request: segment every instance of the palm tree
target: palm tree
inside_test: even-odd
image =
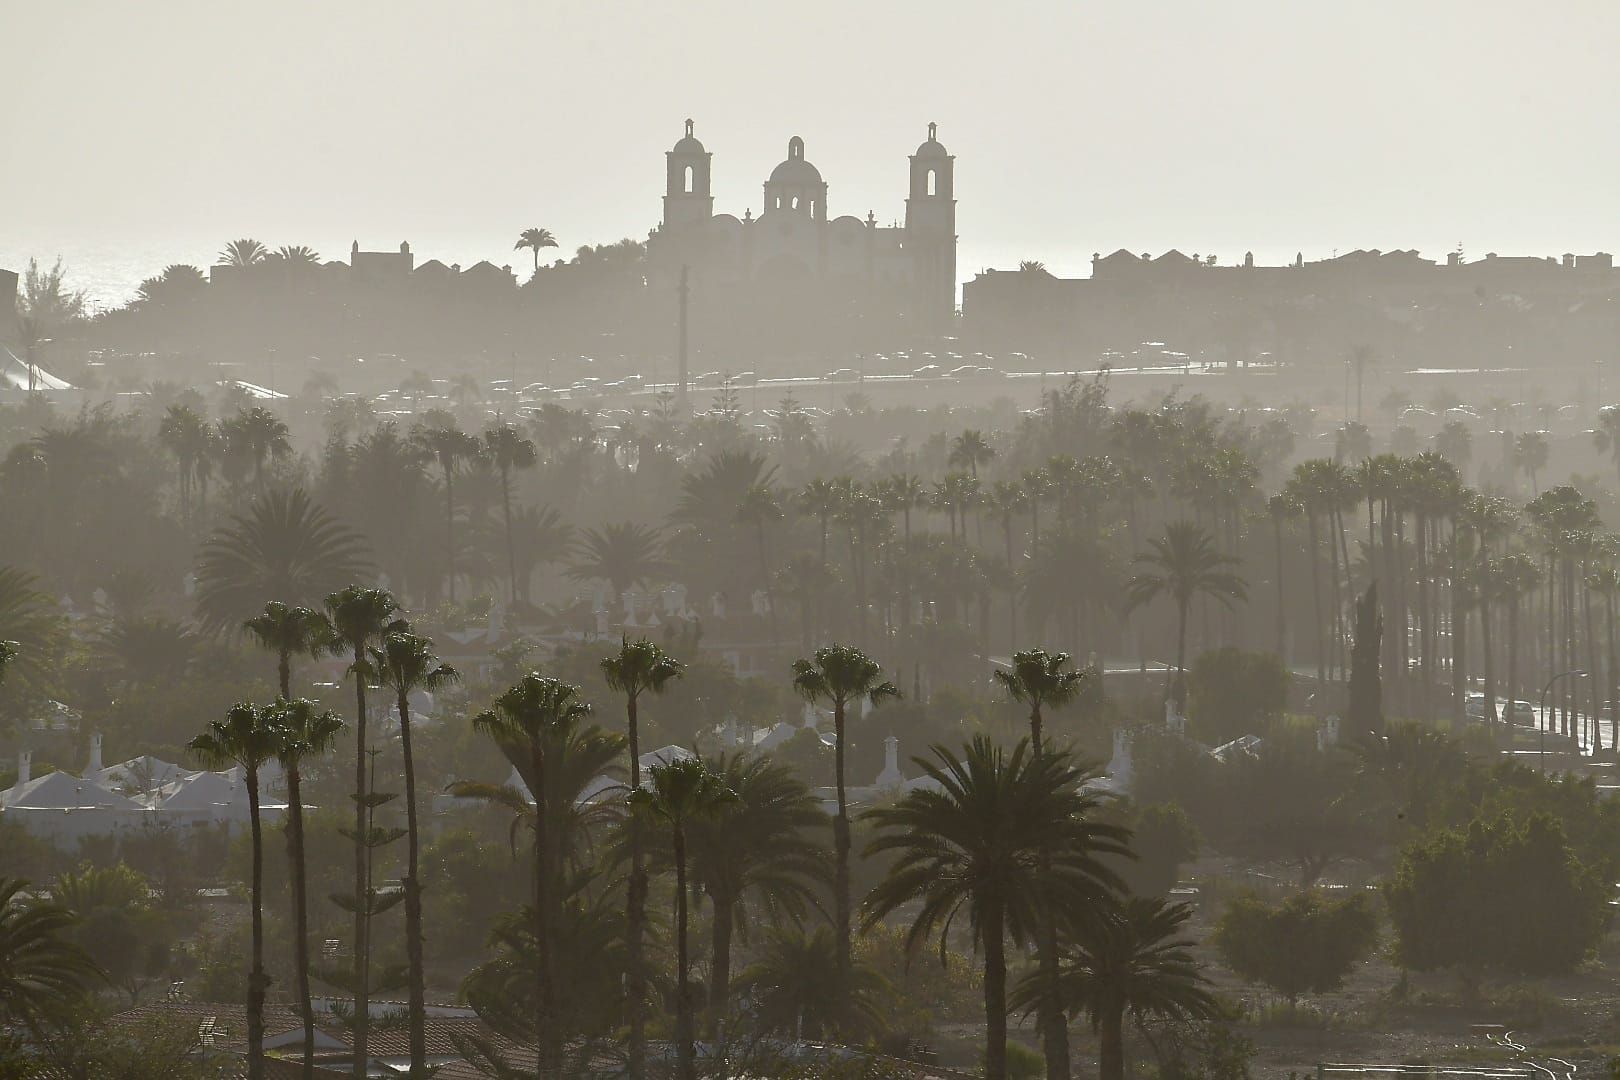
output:
[[[407,868],[404,882],[407,956],[409,971],[408,1002],[410,1030],[409,1036],[412,1076],[426,1076],[425,985],[419,851],[420,844],[409,695],[417,691],[434,692],[459,680],[456,670],[438,662],[430,639],[402,629],[384,635],[380,647],[369,648],[372,667],[380,686],[393,690],[399,717],[407,818]]]
[[[1246,587],[1242,578],[1228,568],[1239,563],[1237,558],[1220,553],[1211,534],[1188,520],[1167,524],[1164,536],[1150,539],[1150,551],[1136,555],[1135,562],[1146,568],[1131,578],[1126,587],[1128,609],[1142,607],[1161,595],[1168,595],[1176,603],[1178,622],[1177,645],[1177,677],[1173,692],[1178,705],[1185,707],[1186,628],[1191,604],[1195,596],[1208,595],[1230,608],[1233,601],[1246,599]],[[1173,691],[1167,687],[1167,699]]]
[[[262,406],[239,410],[237,415],[221,422],[220,429],[228,450],[252,462],[255,492],[262,495],[265,487],[264,468],[270,459],[284,457],[291,452],[288,427],[282,420]]]
[[[899,699],[900,691],[890,682],[883,680],[881,667],[857,647],[835,644],[818,649],[812,659],[799,659],[793,663],[794,689],[810,704],[824,703],[830,705],[834,713],[837,814],[834,820],[835,858],[835,928],[840,940],[840,973],[847,978],[851,968],[850,826],[845,786],[846,710],[849,704],[865,699],[873,708],[888,699]]]
[[[1043,706],[1059,708],[1073,701],[1084,688],[1088,672],[1067,669],[1071,658],[1065,653],[1048,654],[1044,649],[1015,652],[1011,670],[994,670],[993,675],[1014,701],[1029,704],[1032,748],[1037,757],[1043,752]],[[1041,980],[1046,989],[1039,1009],[1049,1076],[1062,1077],[1070,1073],[1066,1025],[1057,991],[1059,956],[1055,912],[1042,911],[1037,944]]]
[[[538,227],[531,227],[522,231],[513,250],[531,249],[534,259],[534,272],[538,273],[538,261],[541,250],[547,248],[558,248],[558,243],[554,236],[549,230]]]
[[[1084,688],[1088,675],[1087,671],[1068,669],[1071,656],[1064,652],[1049,653],[1042,649],[1014,652],[1011,670],[996,669],[992,674],[1013,701],[1029,706],[1032,747],[1038,755],[1043,751],[1043,709],[1047,706],[1061,708],[1073,702]]]
[[[516,604],[519,598],[518,577],[513,531],[513,518],[511,502],[511,474],[513,470],[532,468],[537,463],[538,457],[534,442],[524,436],[511,424],[501,423],[484,431],[484,447],[486,455],[496,468],[501,480],[502,504],[512,603]]]
[[[745,493],[736,512],[739,523],[752,525],[755,531],[761,578],[770,614],[773,646],[780,640],[776,608],[772,586],[767,531],[769,525],[782,520],[785,516],[774,489],[765,483],[752,485]]]
[[[309,981],[309,959],[307,881],[301,788],[301,763],[307,757],[320,757],[330,750],[343,726],[339,717],[306,699],[290,700],[283,691],[283,697],[270,707],[268,713],[272,727],[279,738],[274,752],[286,775],[288,802],[287,834],[288,838],[294,913],[294,945],[298,1000],[303,1024],[303,1070],[306,1080],[312,1080],[314,1074],[315,1024]]]
[[[473,717],[473,728],[487,735],[517,768],[538,807],[534,824],[534,889],[535,937],[537,954],[535,1017],[540,1077],[554,1076],[561,1057],[563,1034],[554,1022],[559,991],[554,978],[556,916],[553,907],[561,855],[548,809],[552,804],[547,748],[566,743],[592,709],[578,698],[578,687],[533,672],[495,699],[492,708]]]
[[[949,465],[955,468],[966,468],[971,476],[977,479],[977,470],[980,465],[986,464],[995,457],[995,450],[988,444],[981,431],[969,429],[964,431],[953,440],[948,460]]]
[[[256,500],[245,514],[235,515],[229,525],[217,529],[202,546],[197,563],[196,602],[204,627],[217,633],[255,615],[267,595],[290,605],[311,604],[355,578],[367,565],[364,539],[318,507],[302,489],[287,491],[274,491]]]
[[[0,1023],[19,1023],[35,1030],[42,1019],[62,1010],[80,997],[90,981],[101,973],[85,950],[63,935],[76,921],[71,910],[59,903],[21,898],[30,884],[23,879],[0,877],[0,972]]]
[[[959,756],[944,747],[934,747],[936,761],[916,760],[933,786],[910,790],[895,804],[870,810],[867,816],[879,832],[866,849],[867,856],[897,855],[886,876],[867,898],[865,924],[871,926],[911,901],[921,901],[905,936],[911,948],[938,932],[942,946],[956,916],[965,912],[977,947],[984,956],[984,998],[987,1028],[987,1080],[1006,1080],[1007,940],[1022,944],[1032,938],[1045,905],[1082,917],[1119,884],[1102,860],[1127,854],[1128,830],[1096,820],[1103,796],[1083,788],[1095,774],[1077,765],[1065,751],[1030,755],[1028,740],[1020,740],[1010,754],[980,735]]]
[[[455,602],[456,557],[455,528],[454,479],[457,471],[465,461],[479,457],[483,452],[483,444],[477,437],[467,434],[449,423],[419,428],[413,434],[414,441],[427,453],[432,455],[439,465],[444,485],[446,504],[446,539],[447,594],[450,604]]]
[[[243,629],[262,647],[277,654],[278,688],[283,699],[291,701],[291,660],[294,655],[321,656],[333,647],[331,626],[325,615],[308,607],[290,606],[279,601],[269,601],[261,613],[243,624]]]
[[[1363,415],[1362,400],[1363,384],[1365,369],[1376,362],[1377,352],[1372,346],[1365,344],[1358,344],[1353,346],[1346,360],[1347,366],[1353,369],[1356,382],[1356,423],[1360,423]]]
[[[1275,554],[1276,594],[1275,602],[1276,650],[1278,656],[1287,662],[1286,596],[1284,581],[1284,543],[1283,528],[1285,522],[1298,516],[1300,511],[1298,504],[1292,496],[1284,492],[1271,496],[1267,502],[1267,509],[1273,526]]]
[[[190,529],[192,521],[192,493],[199,465],[209,452],[213,441],[213,434],[207,421],[193,409],[183,404],[174,404],[167,407],[159,426],[158,437],[162,446],[175,456],[178,472],[178,489],[182,522]]]
[[[692,996],[689,988],[687,880],[687,830],[696,822],[723,814],[738,798],[701,759],[690,758],[651,767],[648,787],[632,789],[627,800],[633,814],[665,823],[670,831],[676,875],[675,903],[677,962],[677,1011],[675,1035],[680,1080],[696,1079]]]
[[[510,532],[512,554],[516,561],[515,577],[521,602],[528,604],[530,597],[530,584],[535,570],[540,564],[561,562],[569,556],[574,547],[574,531],[572,526],[562,521],[560,513],[555,507],[519,507],[512,516]]]
[[[388,591],[350,585],[325,597],[325,609],[336,639],[349,649],[352,662],[348,672],[354,678],[356,699],[355,726],[356,742],[353,839],[355,863],[355,885],[352,899],[354,920],[353,967],[355,1067],[356,1075],[363,1078],[369,1037],[369,924],[374,905],[370,879],[370,822],[376,804],[368,790],[367,763],[367,685],[372,676],[368,652],[371,643],[395,628],[399,606]]]
[[[847,982],[840,974],[838,945],[830,927],[818,926],[810,933],[799,927],[772,930],[753,963],[738,976],[738,989],[751,1000],[754,1018],[762,1031],[792,1038],[822,1038],[837,1036],[849,1041],[877,1034],[886,1027],[889,986],[882,976],[863,963],[855,965]]]
[[[205,731],[188,742],[188,749],[208,767],[221,768],[231,765],[242,767],[248,797],[251,841],[251,962],[247,996],[248,1080],[264,1080],[264,1004],[270,980],[264,969],[263,884],[263,850],[260,811],[259,769],[276,754],[284,739],[273,713],[245,702],[231,707],[224,718],[211,721]]]
[[[1513,443],[1513,459],[1516,470],[1526,474],[1532,482],[1532,496],[1539,495],[1538,475],[1547,464],[1549,456],[1549,446],[1545,432],[1534,431],[1520,434]]]
[[[785,916],[799,924],[818,903],[819,888],[828,878],[827,849],[810,839],[810,830],[825,826],[826,816],[814,795],[789,767],[764,758],[739,753],[715,758],[709,768],[738,799],[724,816],[695,823],[689,832],[688,843],[693,883],[708,895],[713,906],[708,1038],[717,1039],[727,1010],[731,987],[731,950],[733,935],[739,933],[746,944],[749,926],[759,920],[749,918],[750,901],[775,923]]]
[[[320,264],[320,254],[308,245],[283,245],[277,249],[276,254],[288,265],[303,267],[312,267]]]
[[[633,643],[625,636],[617,653],[602,660],[601,666],[608,688],[625,696],[630,790],[638,790],[641,785],[638,708],[642,693],[661,694],[667,686],[685,673],[682,665],[645,637]],[[629,967],[626,990],[631,1016],[629,1071],[633,1079],[643,1075],[645,1064],[645,1027],[646,976],[643,959],[645,910],[648,884],[645,863],[644,841],[637,820],[630,820],[628,832],[631,863],[626,922]]]
[[[1123,1028],[1127,1013],[1139,1023],[1149,1017],[1174,1020],[1209,1019],[1222,1012],[1190,951],[1194,944],[1184,933],[1194,911],[1188,903],[1172,903],[1161,897],[1111,898],[1104,910],[1075,923],[1072,949],[1064,956],[1059,989],[1070,1012],[1087,1014],[1100,1037],[1100,1077],[1104,1080],[1123,1080],[1126,1074]],[[1013,990],[1013,1007],[1036,1005],[1043,991],[1037,979],[1027,977]]]
[[[613,591],[615,609],[621,603],[624,593],[634,586],[645,583],[667,572],[668,566],[662,555],[662,543],[658,529],[643,525],[624,522],[607,524],[600,529],[589,529],[583,534],[576,564],[568,572],[576,580],[606,580]]]
[[[50,646],[59,633],[59,614],[51,599],[40,589],[38,579],[27,571],[14,567],[0,565],[0,638],[13,646],[12,674],[26,682],[40,674],[40,658],[47,654]]]
[[[219,255],[219,261],[223,264],[244,268],[258,265],[264,262],[269,254],[267,247],[256,239],[244,238],[229,242]]]
[[[797,496],[799,507],[804,513],[817,519],[820,527],[820,560],[824,567],[827,562],[827,546],[829,522],[839,513],[846,495],[846,489],[835,480],[816,478],[807,483]]]

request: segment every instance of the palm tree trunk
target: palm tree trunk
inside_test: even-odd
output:
[[[1519,601],[1517,592],[1509,597],[1506,618],[1506,657],[1508,686],[1507,691],[1506,726],[1510,744],[1513,737],[1513,719],[1517,714],[1516,702],[1519,694],[1518,668],[1519,620]]]
[[[1497,734],[1498,713],[1496,704],[1497,694],[1492,634],[1492,616],[1487,582],[1483,583],[1479,602],[1484,709],[1485,719],[1494,744]]]
[[[1606,593],[1607,684],[1608,690],[1607,700],[1611,709],[1611,748],[1620,758],[1620,692],[1616,689],[1620,679],[1620,657],[1616,651],[1616,625],[1615,592],[1611,590]]]
[[[850,844],[850,824],[848,819],[845,780],[845,703],[842,697],[834,699],[835,743],[835,776],[837,803],[837,815],[834,821],[835,843],[835,929],[838,936],[838,971],[841,986],[847,987],[852,964],[851,949]]]
[[[684,830],[677,824],[674,830],[673,844],[676,874],[677,1000],[676,1034],[679,1074],[682,1080],[696,1080],[692,1006],[689,982],[687,881],[686,854]]]
[[[734,915],[734,901],[710,894],[714,905],[713,919],[710,1002],[709,1007],[710,1012],[707,1035],[710,1041],[718,1043],[722,1033],[721,1026],[728,1007]]]
[[[1287,665],[1284,575],[1283,540],[1281,518],[1273,515],[1276,562],[1276,610],[1275,615],[1276,651],[1279,658]]]
[[[298,1000],[303,1028],[303,1075],[306,1080],[313,1080],[315,1045],[314,1015],[310,987],[306,861],[301,794],[301,776],[297,758],[292,758],[286,767],[288,794],[288,834],[294,909],[294,945]]]
[[[263,866],[258,773],[256,767],[246,767],[245,780],[249,802],[252,858],[251,873],[251,967],[247,998],[248,1080],[264,1080],[264,1009],[268,980],[264,968],[263,886]]]
[[[553,993],[553,917],[550,909],[552,879],[547,821],[547,787],[544,754],[537,741],[531,748],[531,765],[535,780],[533,795],[536,801],[534,867],[535,873],[534,891],[537,968],[536,1007],[537,1073],[540,1080],[548,1080],[558,1075],[561,1039],[554,1022]]]
[[[1317,715],[1321,716],[1325,702],[1327,682],[1325,649],[1323,639],[1323,618],[1320,582],[1319,540],[1316,516],[1307,509],[1309,557],[1315,624],[1314,632],[1317,674],[1317,690],[1314,696]]]
[[[1124,1080],[1125,1074],[1124,1035],[1124,1009],[1122,1001],[1109,1001],[1098,1023],[1099,1041],[1099,1080]]]
[[[367,1074],[369,1019],[369,923],[371,902],[368,867],[368,802],[366,729],[367,725],[367,707],[364,668],[366,662],[363,641],[355,641],[353,656],[357,706],[355,727],[357,751],[356,762],[354,842],[355,846],[355,893],[353,957],[354,1029],[355,1057],[352,1075],[358,1080],[364,1080]]]
[[[1598,643],[1594,629],[1590,587],[1586,586],[1586,574],[1582,573],[1580,590],[1584,641],[1589,674],[1591,709],[1590,715],[1591,747],[1592,756],[1596,757],[1602,750],[1600,721],[1603,692],[1606,685],[1602,677],[1602,670],[1598,660]]]
[[[511,601],[514,606],[519,603],[519,593],[516,558],[512,526],[509,469],[501,468],[501,474],[504,526],[506,547],[509,567],[509,575],[511,587]]]
[[[988,899],[983,914],[984,973],[983,992],[986,1015],[986,1080],[1006,1080],[1007,1071],[1006,1048],[1007,1035],[1006,968],[1004,934],[1004,915],[999,900]]]
[[[627,950],[627,973],[626,992],[630,1023],[630,1037],[627,1059],[627,1073],[631,1080],[641,1080],[645,1073],[646,1040],[645,1025],[646,977],[644,967],[644,936],[645,908],[648,888],[641,820],[632,814],[628,822],[631,868],[627,889],[628,897],[626,920]],[[627,731],[630,762],[629,775],[631,791],[639,790],[641,780],[639,752],[638,698],[630,693],[627,697]]]
[[[456,569],[455,564],[453,484],[453,468],[448,461],[444,465],[447,514],[446,519],[447,553],[447,597],[450,604],[455,604]]]
[[[1185,673],[1186,639],[1190,602],[1190,597],[1178,598],[1178,627],[1176,676],[1173,695],[1176,702],[1178,713],[1184,713],[1186,696]]]
[[[396,696],[400,717],[401,739],[407,820],[407,870],[404,884],[405,896],[406,944],[408,971],[409,1049],[413,1077],[426,1076],[425,1025],[425,983],[421,891],[419,876],[419,830],[408,696],[402,688]]]

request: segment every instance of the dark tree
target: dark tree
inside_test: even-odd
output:
[[[1347,723],[1349,732],[1357,738],[1382,736],[1384,732],[1380,666],[1380,649],[1383,627],[1382,616],[1378,606],[1375,581],[1356,603],[1356,619],[1348,687]]]

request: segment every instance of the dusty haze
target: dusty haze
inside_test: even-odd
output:
[[[119,300],[166,261],[208,263],[224,236],[251,235],[340,255],[353,239],[382,248],[403,240],[444,261],[509,261],[512,230],[537,221],[556,230],[564,249],[644,234],[655,223],[661,155],[689,115],[714,153],[717,204],[758,207],[760,181],[795,132],[828,179],[834,212],[898,217],[906,154],[932,120],[958,158],[960,273],[1040,257],[1059,273],[1084,273],[1092,251],[1180,249],[1278,261],[1365,246],[1544,254],[1614,248],[1612,177],[1620,167],[1610,84],[1620,7],[1591,1],[1536,10],[1508,3],[1360,4],[1351,9],[1281,2],[1000,5],[992,22],[981,3],[820,4],[800,12],[744,3],[575,5],[23,4],[7,0],[1,20],[13,42],[0,118],[10,167],[0,171],[0,266],[60,252],[93,295]]]

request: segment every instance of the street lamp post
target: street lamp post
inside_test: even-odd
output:
[[[1555,674],[1547,683],[1542,690],[1540,700],[1540,734],[1539,739],[1540,747],[1539,754],[1541,775],[1545,775],[1545,739],[1548,719],[1547,714],[1547,697],[1554,684],[1567,677],[1587,678],[1589,673],[1579,668]]]

